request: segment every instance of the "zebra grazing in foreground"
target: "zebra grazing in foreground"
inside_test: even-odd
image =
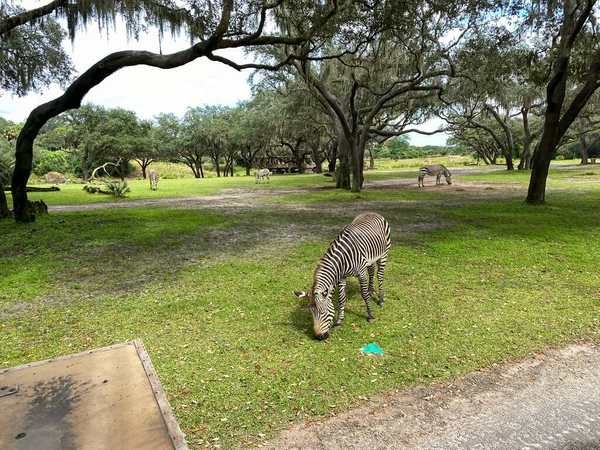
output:
[[[344,317],[344,310],[346,299],[346,277],[351,276],[357,276],[360,283],[361,295],[366,304],[369,323],[373,323],[374,319],[370,298],[373,288],[373,282],[376,262],[378,267],[377,274],[379,288],[378,303],[382,307],[384,303],[383,280],[388,251],[391,247],[389,223],[380,215],[372,211],[358,215],[351,224],[341,229],[319,261],[313,275],[313,282],[310,292],[294,291],[296,296],[309,298],[309,304],[308,308],[312,315],[315,338],[320,341],[329,338],[329,329],[333,322],[335,309],[332,299],[333,292],[338,285],[339,312],[334,328],[341,328]],[[369,277],[368,284],[365,269]]]
[[[157,173],[154,169],[150,169],[148,173],[148,175],[150,183],[151,190],[157,190],[158,177]]]
[[[261,169],[256,173],[255,178],[255,184],[257,184],[261,178],[264,182],[265,176],[268,184],[270,181],[270,170],[268,169]]]
[[[440,180],[442,175],[445,175],[446,181],[450,186],[452,184],[451,179],[451,174],[445,166],[441,165],[427,165],[429,166],[424,166],[419,169],[418,186],[420,187],[424,187],[423,179],[427,175],[436,176],[436,185],[441,184]]]

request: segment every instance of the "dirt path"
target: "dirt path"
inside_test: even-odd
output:
[[[49,205],[49,212],[63,212],[121,208],[128,208],[144,206],[157,206],[199,208],[225,208],[238,206],[253,207],[265,207],[260,202],[261,198],[306,192],[312,192],[333,189],[333,186],[320,186],[289,189],[225,189],[220,194],[205,196],[131,200],[78,205]],[[428,177],[425,188],[418,188],[416,179],[397,179],[369,182],[364,185],[364,190],[388,190],[392,189],[407,190],[420,190],[424,192],[431,190],[481,192],[499,190],[518,190],[514,183],[503,183],[459,182],[455,181],[451,186],[444,184],[440,186],[435,186],[435,178]],[[479,173],[503,169],[479,169],[454,169],[453,173],[457,175]]]
[[[452,382],[391,393],[364,406],[307,428],[298,424],[261,448],[282,450],[393,449],[420,450],[498,449],[595,450],[600,449],[600,347],[593,343],[571,345],[561,349],[553,349],[518,363],[512,362],[496,366],[488,371],[476,372]]]
[[[218,195],[178,198],[165,198],[115,202],[81,205],[55,205],[49,206],[49,212],[81,211],[114,208],[125,208],[143,206],[156,206],[160,205],[180,207],[202,207],[223,208],[231,206],[256,204],[253,200],[264,197],[331,189],[329,186],[319,186],[293,189],[271,189],[267,190],[245,189],[226,189]],[[523,191],[524,187],[518,187],[518,183],[504,182],[485,183],[479,182],[467,182],[454,180],[452,185],[435,186],[435,177],[426,177],[425,181],[426,185],[421,191],[436,189],[444,189],[448,191],[463,191],[478,192],[500,190],[518,190]],[[363,189],[390,189],[419,190],[416,180],[418,174],[416,169],[409,169],[415,173],[415,177],[410,179],[400,179],[371,182],[366,182]],[[452,169],[453,176],[505,171],[504,166],[473,166]],[[577,165],[556,165],[552,168],[570,169],[585,169]],[[586,171],[600,171],[600,166],[585,166]]]

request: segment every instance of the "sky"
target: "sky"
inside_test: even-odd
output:
[[[183,116],[188,107],[211,105],[235,106],[237,102],[251,98],[251,92],[248,80],[251,71],[239,72],[226,65],[201,58],[182,67],[166,70],[143,66],[124,68],[109,77],[89,92],[82,101],[110,108],[121,108],[134,111],[140,119],[150,119],[160,113],[172,113],[179,117]],[[138,41],[127,41],[124,28],[120,25],[114,31],[99,33],[96,26],[90,25],[87,31],[79,31],[73,45],[68,39],[63,42],[63,46],[72,59],[79,75],[92,65],[112,52],[137,49],[155,52],[171,53],[190,47],[185,36],[176,41],[166,36],[160,46],[157,34],[142,35]],[[34,107],[61,96],[64,91],[57,85],[53,85],[39,94],[31,94],[21,98],[7,94],[0,96],[0,116],[15,122],[23,122]],[[446,135],[442,133],[434,136],[409,135],[411,144],[416,146],[429,145],[445,145]],[[233,49],[218,54],[239,62],[244,60],[243,50]],[[418,128],[430,131],[436,129],[441,125],[440,121],[433,121]],[[28,7],[37,7],[47,2],[30,2]]]

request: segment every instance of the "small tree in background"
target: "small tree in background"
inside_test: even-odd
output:
[[[399,159],[403,157],[410,150],[409,139],[407,136],[399,136],[388,139],[383,145],[383,149],[378,155],[384,157],[388,157],[392,159]]]

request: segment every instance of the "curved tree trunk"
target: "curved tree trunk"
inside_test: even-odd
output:
[[[221,173],[219,161],[219,157],[217,156],[218,157],[214,158],[213,159],[214,170],[216,171],[217,177],[221,177]]]
[[[83,181],[87,183],[87,182],[89,178],[89,166],[87,158],[85,152],[82,157],[81,164],[82,175]]]
[[[545,195],[547,178],[549,170],[550,163],[554,156],[554,151],[556,146],[551,143],[545,142],[540,142],[534,154],[532,166],[532,169],[526,202],[533,205],[545,205]]]
[[[507,146],[507,149],[505,155],[507,170],[511,171],[514,170],[513,153],[513,148],[515,148],[511,146]]]
[[[251,174],[252,165],[255,153],[252,152],[250,144],[246,144],[244,145],[246,152],[242,146],[242,157],[243,157],[246,176],[250,176]]]
[[[527,170],[531,169],[532,151],[532,143],[539,135],[542,130],[538,130],[532,133],[530,129],[529,123],[529,119],[528,115],[530,110],[530,104],[521,108],[522,120],[523,120],[524,140],[524,147],[522,156],[518,166],[518,170]]]
[[[259,26],[254,33],[236,36],[232,39],[225,38],[230,26],[231,15],[234,5],[233,0],[223,0],[221,17],[219,22],[211,36],[185,50],[165,55],[144,51],[120,51],[107,56],[92,66],[71,84],[61,96],[34,109],[27,119],[17,139],[15,158],[15,167],[11,185],[12,189],[15,220],[25,222],[35,220],[35,214],[27,212],[27,202],[26,185],[31,173],[33,154],[33,143],[43,125],[50,119],[68,110],[79,108],[84,97],[91,89],[122,68],[143,65],[165,69],[170,69],[182,66],[201,57],[206,57],[229,65],[237,69],[250,68],[277,69],[282,63],[272,66],[254,64],[238,65],[222,57],[213,55],[213,51],[221,49],[279,44],[298,45],[306,41],[307,36],[296,37],[263,35],[265,20],[268,11],[279,6],[280,2],[275,2],[264,5],[261,12]],[[335,5],[323,19],[324,23],[338,11]],[[319,27],[321,23],[314,26]]]
[[[142,171],[142,177],[145,181],[147,178],[147,170],[150,164],[151,165],[154,161],[154,160],[147,158],[139,158],[135,159],[134,157],[134,160],[139,164]]]
[[[13,217],[12,213],[9,208],[3,186],[2,185],[1,180],[0,182],[0,220],[5,219],[11,218]]]
[[[43,125],[50,119],[65,111],[79,107],[84,96],[94,87],[121,68],[139,65],[146,65],[166,69],[178,67],[207,54],[212,50],[209,45],[217,46],[215,42],[204,41],[186,50],[169,55],[158,55],[150,52],[140,51],[126,51],[113,53],[95,64],[70,85],[64,94],[56,99],[36,107],[30,114],[17,139],[14,174],[11,182],[15,219],[24,222],[35,220],[31,215],[26,213],[27,198],[26,185],[31,173],[33,153],[33,143]]]
[[[507,116],[504,122],[506,138],[507,138],[507,142],[506,146],[505,155],[507,170],[511,171],[514,170],[513,153],[514,155],[514,138],[510,126],[510,122],[509,115],[507,112]]]
[[[359,154],[355,139],[350,142],[350,157],[352,172],[352,179],[351,192],[360,192],[362,187],[362,172],[363,166],[361,158],[359,158]]]
[[[339,139],[335,138],[331,141],[330,147],[330,151],[328,167],[328,171],[331,172],[335,172],[337,157],[338,159],[338,140]]]
[[[51,14],[59,8],[68,5],[68,0],[54,0],[46,5],[29,11],[24,12],[0,21],[0,35],[3,35],[15,28],[47,15]]]
[[[546,99],[547,105],[542,136],[539,144],[534,154],[532,172],[526,202],[533,205],[544,205],[546,183],[550,162],[556,152],[556,148],[561,139],[598,87],[598,81],[600,70],[600,49],[597,49],[590,63],[585,83],[576,94],[568,107],[564,105],[571,52],[575,41],[589,17],[595,2],[590,0],[580,3],[576,3],[572,0],[564,0],[564,18],[560,33],[560,42],[551,77],[546,89]]]
[[[338,138],[338,149],[339,169],[336,178],[336,188],[350,190],[351,186],[350,181],[350,160],[349,162],[350,147],[349,143],[345,137],[342,131],[341,134]]]
[[[527,170],[531,169],[531,162],[532,156],[531,147],[531,143],[529,140],[525,140],[524,145],[523,153],[521,157],[521,159],[518,166],[518,170]]]
[[[579,143],[581,155],[581,165],[588,165],[588,147],[586,142],[584,118],[579,118]]]

